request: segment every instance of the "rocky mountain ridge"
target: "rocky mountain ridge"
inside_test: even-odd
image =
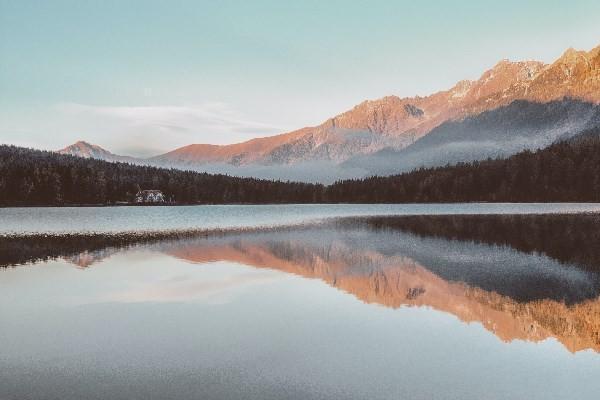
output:
[[[569,97],[596,103],[600,102],[600,46],[588,52],[569,49],[551,65],[536,61],[516,61],[502,60],[474,81],[460,81],[451,89],[423,97],[401,98],[393,96],[363,102],[352,109],[328,120],[319,126],[301,129],[290,133],[262,139],[259,151],[252,151],[256,143],[252,141],[234,145],[220,146],[221,158],[217,161],[238,164],[256,163],[275,164],[295,163],[315,159],[339,162],[358,154],[368,154],[386,147],[397,149],[406,147],[445,121],[462,118],[506,105],[516,100],[543,102]],[[204,145],[191,145],[171,152],[165,159],[205,162],[206,158],[202,150]]]
[[[480,79],[461,81],[451,88],[428,96],[404,98],[389,96],[376,100],[366,100],[352,109],[327,120],[323,124],[269,137],[257,138],[245,142],[228,145],[193,144],[144,160],[112,154],[96,146],[81,141],[58,152],[115,161],[138,162],[180,168],[194,168],[202,165],[221,164],[236,167],[293,165],[310,162],[321,161],[338,164],[357,156],[374,154],[384,149],[397,151],[406,148],[445,122],[456,121],[510,104],[518,100],[544,103],[568,97],[596,104],[600,102],[600,45],[588,52],[569,49],[553,63],[547,64],[537,61],[501,61],[481,75]]]

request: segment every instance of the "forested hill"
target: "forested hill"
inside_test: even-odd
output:
[[[0,205],[6,206],[29,205],[109,204],[131,201],[139,189],[157,189],[162,191],[167,199],[173,199],[180,204],[253,203],[305,203],[317,201],[322,191],[322,186],[302,183],[288,183],[177,170],[110,162],[4,145],[0,147]]]
[[[600,201],[600,129],[595,129],[568,141],[564,141],[535,152],[526,151],[504,160],[492,160],[435,168],[424,169],[390,177],[376,177],[338,182],[326,187],[316,184],[272,181],[149,167],[87,159],[11,146],[0,146],[0,206],[34,205],[107,204],[131,200],[139,189],[157,189],[180,204],[275,203],[390,203],[413,202],[525,202]]]
[[[327,188],[326,193],[329,202],[348,201],[359,203],[451,202],[600,202],[600,128],[595,128],[584,132],[571,139],[558,142],[544,149],[533,152],[525,151],[505,159],[499,159],[435,168],[424,169],[389,177],[374,177],[361,180],[352,180],[339,182]]]

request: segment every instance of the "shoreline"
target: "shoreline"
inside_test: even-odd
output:
[[[449,205],[476,204],[503,205],[557,205],[596,204],[600,206],[600,202],[596,201],[578,201],[522,202],[502,202],[480,201],[468,201],[464,202],[379,202],[373,203],[351,202],[282,202],[260,203],[243,202],[237,203],[169,203],[147,203],[139,204],[135,203],[117,204],[72,204],[50,205],[0,205],[0,209],[31,208],[97,208],[120,207],[173,207],[196,206],[279,206],[292,205],[315,206],[350,205],[358,206],[379,205]]]

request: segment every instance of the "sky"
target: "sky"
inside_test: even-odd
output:
[[[551,62],[570,47],[588,50],[600,44],[600,0],[542,1],[507,0],[449,1],[289,1],[107,0],[38,1],[20,0],[0,0],[0,142],[45,149],[58,149],[82,139],[119,154],[142,156],[158,154],[191,143],[232,143],[315,125],[364,101],[390,95],[406,96],[425,95],[450,87],[460,79],[475,79],[501,59],[534,59]]]

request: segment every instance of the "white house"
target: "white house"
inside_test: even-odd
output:
[[[159,190],[141,190],[136,194],[135,201],[137,203],[161,203],[165,201],[164,194]]]

